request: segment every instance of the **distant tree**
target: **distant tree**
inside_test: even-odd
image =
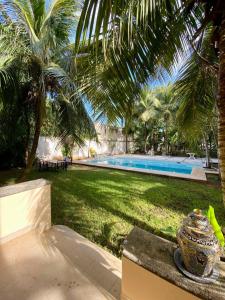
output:
[[[161,104],[154,91],[151,91],[148,87],[144,87],[140,94],[140,101],[136,109],[138,113],[139,110],[139,118],[142,123],[143,123],[144,137],[143,135],[144,143],[144,152],[147,153],[147,148],[148,140],[152,132],[152,131],[148,130],[149,126],[153,128],[159,116],[159,112],[161,105]]]

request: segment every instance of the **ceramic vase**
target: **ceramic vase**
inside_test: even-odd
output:
[[[220,258],[221,248],[220,250],[219,242],[214,234],[213,229],[209,222],[207,217],[203,215],[200,210],[196,210],[189,214],[183,221],[182,225],[177,233],[177,238],[181,253],[184,264],[187,271],[197,276],[206,277],[210,275],[216,263]]]

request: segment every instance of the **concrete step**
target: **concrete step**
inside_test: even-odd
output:
[[[29,232],[2,245],[0,249],[0,266],[1,270],[0,283],[0,299],[9,300],[100,300],[108,299],[113,300],[120,299],[121,275],[121,261],[106,251],[75,232],[66,226],[56,225],[44,233],[38,234],[34,231]]]

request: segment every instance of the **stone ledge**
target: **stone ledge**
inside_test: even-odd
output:
[[[6,186],[0,188],[0,198],[8,196],[30,190],[48,185],[50,184],[50,182],[44,179],[38,179],[36,180],[28,181],[17,184]]]
[[[183,276],[177,269],[173,260],[173,254],[177,246],[176,244],[152,234],[137,227],[135,227],[128,236],[123,245],[123,256],[134,262],[138,265],[181,288],[198,297],[209,300],[220,300],[225,299],[225,262],[220,262],[217,267],[220,269],[220,276],[218,281],[213,284],[203,284],[197,283]]]

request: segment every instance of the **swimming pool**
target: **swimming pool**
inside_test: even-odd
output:
[[[124,167],[132,169],[136,169],[153,170],[163,172],[169,172],[181,174],[191,174],[194,167],[195,168],[201,168],[203,163],[191,161],[189,163],[188,158],[186,162],[185,162],[165,160],[165,159],[159,160],[161,159],[141,158],[125,156],[124,156],[122,157],[104,157],[96,159],[90,160],[87,162],[90,164],[96,165],[113,166]]]

